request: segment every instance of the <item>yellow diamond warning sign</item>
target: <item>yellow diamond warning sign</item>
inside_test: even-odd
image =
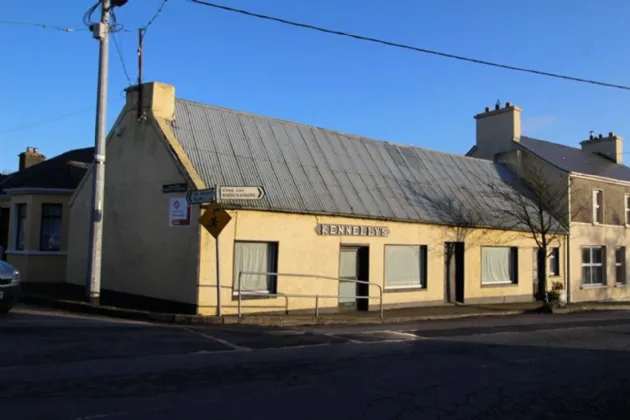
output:
[[[200,224],[214,237],[217,238],[223,229],[227,226],[231,219],[231,216],[223,209],[222,209],[218,203],[212,203],[207,206],[205,211],[199,219]]]

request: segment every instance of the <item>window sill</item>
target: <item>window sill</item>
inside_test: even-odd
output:
[[[594,284],[584,285],[584,284],[579,288],[582,289],[594,289],[607,288],[608,286],[604,284]]]
[[[484,288],[503,287],[518,287],[519,284],[517,283],[511,282],[507,283],[492,283],[484,284],[482,283],[481,287]]]
[[[427,287],[424,287],[418,286],[416,287],[411,287],[387,288],[383,289],[383,293],[395,293],[414,292],[419,292],[428,291]]]
[[[276,294],[269,293],[267,292],[255,292],[260,294],[250,295],[252,294],[247,294],[247,292],[243,292],[241,296],[241,300],[243,301],[248,300],[252,300],[271,299],[281,297],[283,297]],[[232,301],[238,301],[238,293],[232,293]]]
[[[627,284],[623,283],[618,283],[613,287],[618,288],[627,288],[628,286]]]

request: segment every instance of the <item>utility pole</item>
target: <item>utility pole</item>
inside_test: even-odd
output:
[[[139,28],[138,31],[138,79],[137,83],[138,85],[138,95],[137,114],[137,118],[140,122],[143,116],[143,96],[142,92],[143,74],[143,44],[145,28]]]
[[[93,189],[91,215],[87,285],[86,290],[88,302],[95,304],[100,304],[101,265],[102,261],[103,204],[104,199],[105,165],[105,140],[108,82],[108,69],[109,43],[111,0],[101,0],[101,22],[91,26],[93,37],[99,40],[99,59],[95,140],[95,148],[93,164]]]

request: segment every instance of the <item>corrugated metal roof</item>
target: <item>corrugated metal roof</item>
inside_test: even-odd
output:
[[[626,181],[630,181],[630,167],[618,164],[602,156],[576,148],[571,147],[551,142],[525,137],[521,137],[519,144],[527,150],[563,170],[567,172],[575,172]]]
[[[174,133],[206,185],[263,186],[266,193],[264,200],[223,203],[227,206],[296,213],[327,214],[353,217],[449,224],[460,224],[462,218],[477,226],[504,227],[493,211],[506,205],[494,198],[490,185],[523,187],[514,174],[502,165],[488,161],[395,144],[221,108],[177,99],[175,120],[172,124]]]

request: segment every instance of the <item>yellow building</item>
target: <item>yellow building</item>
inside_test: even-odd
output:
[[[630,242],[630,167],[623,164],[623,138],[611,132],[606,136],[600,134],[579,142],[580,148],[528,137],[521,134],[521,109],[508,103],[505,107],[486,111],[477,115],[477,134],[476,145],[468,152],[469,156],[498,161],[511,162],[514,171],[535,170],[533,175],[540,174],[547,180],[554,180],[553,185],[549,184],[558,205],[554,212],[569,230],[567,254],[570,264],[567,268],[568,296],[570,302],[601,301],[630,301],[630,290],[628,283],[630,272],[626,261]]]
[[[527,232],[505,229],[510,223],[498,219],[492,210],[501,204],[490,198],[487,186],[475,180],[481,176],[506,189],[519,182],[506,167],[488,161],[425,150],[176,99],[174,86],[148,82],[143,88],[140,119],[138,87],[128,88],[126,103],[108,137],[103,239],[102,290],[149,305],[154,309],[215,315],[219,283],[222,314],[234,314],[237,310],[240,277],[243,313],[313,311],[316,303],[323,310],[364,310],[379,307],[381,293],[385,308],[461,302],[467,304],[532,301],[533,297],[533,262],[531,256],[535,243]],[[186,203],[186,191],[216,186],[260,186],[266,193],[261,200],[221,199],[221,205],[231,218],[219,236],[219,267],[217,271],[217,242],[198,221],[203,209]],[[89,172],[70,201],[72,218],[67,266],[67,282],[85,285],[92,181]],[[564,242],[553,243],[564,257]],[[556,277],[563,282],[565,262]],[[361,280],[370,284],[338,280]]]
[[[68,205],[69,199],[86,172],[93,153],[93,148],[72,150],[47,160],[36,148],[29,147],[20,155],[19,170],[3,178],[0,182],[0,248],[5,252],[0,252],[0,257],[20,270],[22,283],[65,283],[66,273],[66,261],[70,213]]]

